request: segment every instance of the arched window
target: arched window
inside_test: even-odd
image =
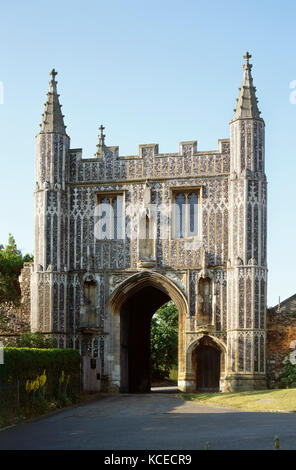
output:
[[[98,204],[95,215],[96,216],[95,227],[95,237],[100,240],[118,240],[123,238],[124,230],[122,225],[124,220],[123,215],[123,194],[98,194]]]
[[[100,207],[101,211],[100,215],[102,223],[101,227],[102,239],[108,239],[110,238],[111,230],[110,218],[111,214],[111,203],[110,199],[105,197],[105,198],[101,200]]]
[[[196,193],[191,193],[189,196],[189,236],[194,236],[198,234],[198,197]]]
[[[176,191],[173,198],[174,204],[174,219],[173,233],[174,237],[179,238],[186,238],[196,236],[198,235],[198,203],[199,199],[198,194],[198,190],[183,190],[181,191]]]
[[[179,193],[176,197],[176,205],[175,226],[175,231],[176,237],[181,238],[185,237],[185,223],[186,205],[185,207],[186,201],[185,194],[183,193]]]

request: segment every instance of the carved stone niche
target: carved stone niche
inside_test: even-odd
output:
[[[97,283],[93,276],[89,276],[84,279],[83,286],[83,296],[81,300],[80,317],[80,330],[83,330],[84,332],[95,329],[99,327],[98,323],[97,306]]]
[[[213,276],[211,272],[207,269],[202,271],[198,281],[197,294],[197,306],[196,326],[199,330],[201,326],[207,329],[213,325]]]
[[[155,234],[156,230],[156,217],[154,213],[153,207],[151,203],[151,190],[150,186],[147,181],[145,184],[143,198],[143,205],[139,212],[139,221],[138,244],[138,267],[149,268],[156,266],[156,238]]]

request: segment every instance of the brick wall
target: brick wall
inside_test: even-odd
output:
[[[278,310],[278,306],[268,310],[267,315],[267,376],[269,387],[279,387],[280,385],[279,375],[284,363],[295,349],[296,345],[296,294],[281,303],[279,311]]]

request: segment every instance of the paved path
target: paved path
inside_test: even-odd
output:
[[[296,449],[296,413],[253,413],[205,406],[191,402],[186,402],[168,390],[162,393],[138,394],[123,394],[106,398],[90,404],[61,412],[49,417],[18,425],[0,432],[0,449],[92,449],[115,450],[182,450],[203,449],[208,440],[212,449],[266,449],[271,450],[273,446],[273,438],[276,433],[280,437],[280,449]]]

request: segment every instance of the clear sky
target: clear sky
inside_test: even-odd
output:
[[[0,106],[0,149],[1,161],[0,194],[1,200],[0,243],[6,243],[10,231],[22,252],[33,252],[34,140],[38,132],[49,82],[49,72],[54,66],[58,73],[58,88],[72,148],[83,147],[83,157],[93,156],[97,142],[98,126],[104,123],[107,145],[119,145],[121,154],[137,154],[139,144],[158,143],[160,152],[177,152],[180,140],[198,140],[199,150],[215,150],[218,138],[229,138],[229,126],[242,78],[243,54],[248,50],[252,55],[253,75],[261,112],[266,124],[266,170],[268,181],[268,262],[269,272],[268,305],[273,305],[296,292],[295,276],[296,268],[295,174],[296,170],[295,139],[296,105],[290,102],[290,83],[296,79],[296,48],[295,31],[296,3],[291,1],[257,0],[208,0],[157,0],[142,1],[136,0],[63,0],[46,2],[13,0],[1,4],[0,52],[0,95],[3,86],[4,102]]]

